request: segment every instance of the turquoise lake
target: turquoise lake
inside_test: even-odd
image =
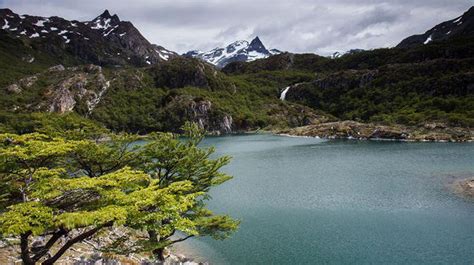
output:
[[[456,195],[450,186],[454,180],[474,176],[474,143],[414,143],[383,141],[328,140],[308,138],[294,138],[262,134],[206,138],[202,146],[215,146],[219,155],[230,155],[234,160],[223,170],[234,176],[232,180],[214,189],[209,207],[217,213],[227,213],[242,221],[240,228],[230,239],[219,241],[203,238],[194,239],[185,243],[184,249],[191,249],[190,256],[214,264],[474,264],[474,202]]]

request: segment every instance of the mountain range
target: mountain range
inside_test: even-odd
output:
[[[214,65],[221,68],[232,62],[239,61],[248,62],[269,57],[269,56],[281,53],[282,52],[276,49],[267,50],[263,43],[261,41],[257,35],[250,43],[248,41],[242,40],[234,42],[223,48],[218,47],[206,52],[203,52],[195,50],[187,52],[183,56],[198,58]]]
[[[112,130],[145,133],[156,131],[179,131],[185,121],[195,121],[210,132],[218,134],[263,129],[272,130],[297,127],[312,128],[321,124],[351,120],[359,123],[374,123],[395,126],[404,125],[381,136],[406,137],[408,131],[427,131],[418,139],[473,140],[474,114],[474,7],[461,16],[438,25],[424,33],[406,38],[397,47],[368,50],[355,50],[329,58],[313,54],[298,54],[267,49],[258,36],[249,42],[238,41],[224,47],[205,52],[192,51],[181,55],[149,42],[133,25],[106,11],[91,21],[71,21],[58,17],[42,17],[16,14],[8,9],[0,9],[0,127],[2,131],[23,132],[34,131],[38,123],[35,119],[37,113],[58,113],[75,115],[101,124]],[[341,126],[328,125],[321,136],[346,136],[354,134],[353,123],[341,123]]]
[[[160,46],[152,44],[128,21],[121,21],[117,15],[112,15],[106,10],[93,20],[81,22],[75,20],[71,21],[58,17],[44,17],[14,14],[10,9],[0,9],[0,26],[3,38],[9,37],[22,40],[25,45],[54,57],[67,58],[72,61],[102,65],[124,65],[143,66],[160,62],[178,55]],[[33,56],[27,60],[34,60]]]

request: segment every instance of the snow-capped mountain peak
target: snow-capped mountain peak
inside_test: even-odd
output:
[[[80,21],[74,20],[70,21],[60,17],[44,17],[25,15],[19,15],[8,9],[0,9],[0,32],[14,38],[26,39],[38,49],[47,53],[54,51],[55,57],[59,54],[71,56],[87,62],[102,65],[112,65],[116,66],[129,65],[143,66],[162,62],[179,55],[158,45],[151,44],[130,21],[121,21],[117,14],[111,15],[107,9],[100,15],[90,21]]]
[[[243,40],[236,41],[222,48],[218,47],[206,52],[197,51],[197,50],[190,51],[184,54],[184,56],[202,59],[203,60],[216,66],[221,68],[230,63],[236,61],[252,61],[258,59],[266,58],[272,55],[276,54],[281,53],[279,50],[273,49],[270,51],[266,49],[264,45],[261,41],[258,36],[250,42]]]
[[[115,14],[112,16],[107,9],[104,12],[89,23],[92,29],[105,30],[107,30],[114,27],[118,27],[119,23],[121,22],[118,16]]]
[[[269,52],[265,47],[261,41],[258,36],[257,37],[253,39],[248,47],[248,51],[253,51],[258,52],[264,54]]]

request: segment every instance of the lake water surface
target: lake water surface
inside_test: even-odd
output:
[[[448,186],[454,179],[474,176],[474,144],[446,143],[411,143],[380,141],[325,140],[308,138],[296,138],[268,135],[247,135],[243,136],[216,137],[206,138],[203,145],[216,147],[218,155],[231,155],[234,159],[224,170],[235,178],[213,190],[210,208],[218,213],[227,213],[242,221],[240,228],[229,240],[194,239],[185,243],[186,249],[193,249],[194,256],[214,264],[474,264],[474,202],[455,195]]]

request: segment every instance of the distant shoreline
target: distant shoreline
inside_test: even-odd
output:
[[[344,140],[367,141],[371,141],[392,142],[396,142],[419,143],[431,143],[429,142],[438,143],[474,143],[474,140],[453,141],[445,140],[416,140],[406,139],[384,138],[355,138],[350,136],[346,137],[342,137],[324,136],[321,137],[316,135],[317,136],[297,135],[293,134],[277,133],[272,133],[277,136],[278,136],[294,138],[310,138],[314,139],[335,140]]]
[[[457,127],[450,127],[443,124],[436,123],[426,124],[423,126],[382,125],[368,123],[363,123],[352,121],[339,121],[337,122],[332,122],[316,124],[276,131],[273,133],[277,135],[296,137],[307,137],[327,139],[371,140],[384,141],[419,142],[474,142],[474,131],[469,128]]]

